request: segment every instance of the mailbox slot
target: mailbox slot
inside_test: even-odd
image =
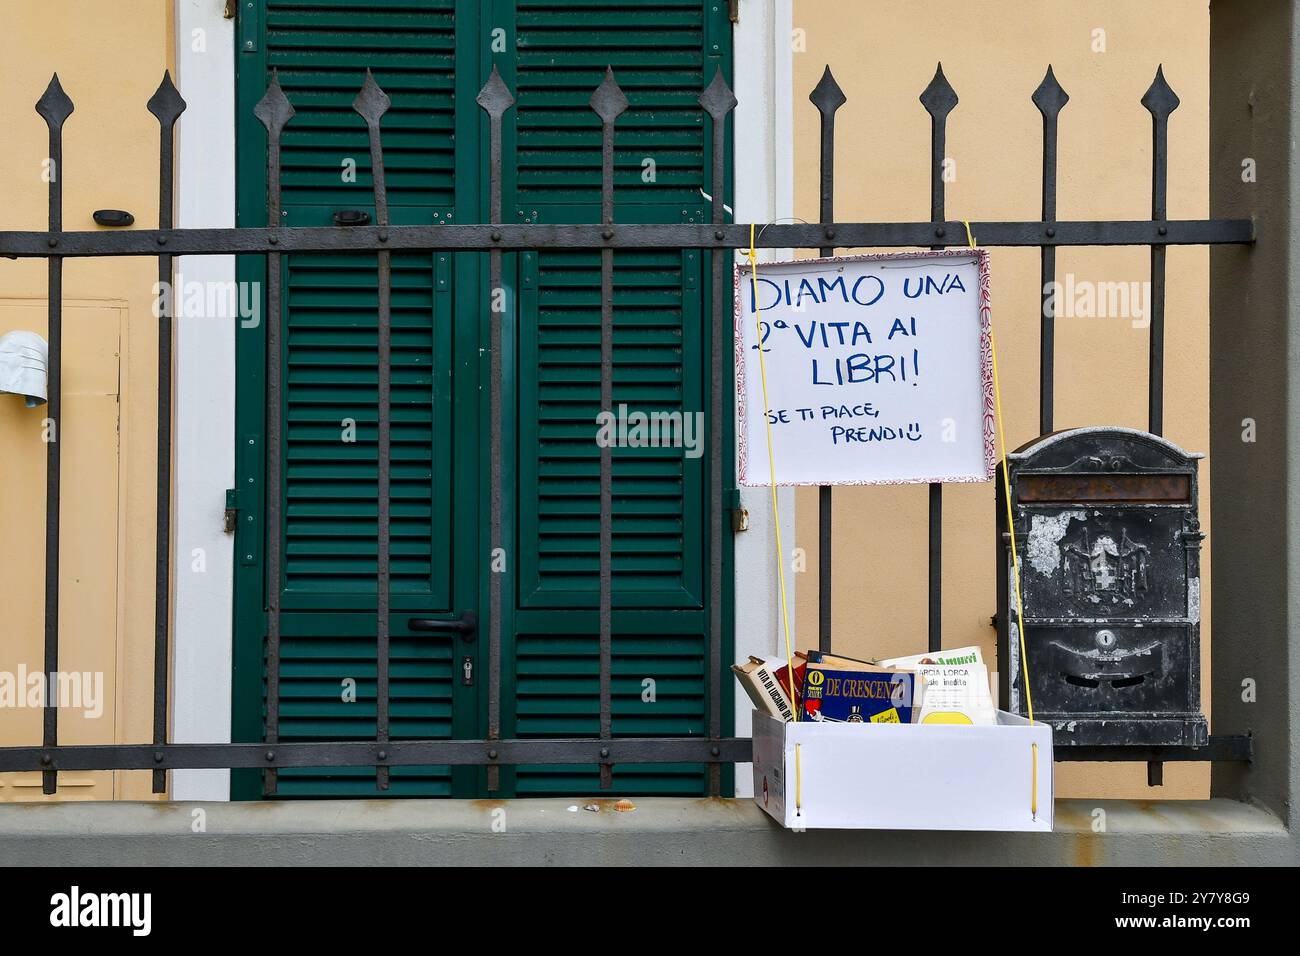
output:
[[[1022,475],[1017,484],[1017,499],[1018,503],[1051,504],[1090,504],[1105,505],[1128,504],[1172,504],[1187,505],[1191,503],[1191,480],[1188,475],[1172,474],[1104,474],[1032,473]]]

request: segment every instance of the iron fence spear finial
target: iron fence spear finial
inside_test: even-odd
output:
[[[502,79],[495,65],[493,65],[488,79],[476,97],[476,102],[493,118],[500,118],[515,102],[515,98]]]
[[[295,114],[295,110],[284,93],[279,80],[277,70],[273,70],[270,82],[264,95],[254,107],[254,114],[261,121],[270,137],[277,141],[286,124]]]
[[[73,103],[64,90],[56,72],[42,95],[36,103],[36,110],[44,119],[52,130],[61,128],[65,120],[74,110]]]
[[[1043,79],[1032,95],[1031,99],[1044,117],[1055,117],[1069,101],[1069,97],[1056,78],[1052,67],[1050,63]]]
[[[613,123],[629,107],[629,102],[616,80],[611,67],[607,66],[604,77],[592,95],[589,102],[591,107],[597,114],[603,123]]]
[[[1156,119],[1166,119],[1180,104],[1180,100],[1167,82],[1163,74],[1162,64],[1157,67],[1157,72],[1151,85],[1143,96],[1141,102]]]
[[[940,62],[932,79],[919,98],[925,109],[936,122],[940,122],[955,108],[959,101],[957,95],[945,75]]]
[[[833,75],[827,64],[821,78],[809,95],[809,99],[824,117],[832,115],[848,100]]]
[[[737,106],[738,102],[726,81],[720,66],[715,69],[714,76],[708,87],[701,94],[698,101],[705,110],[715,121],[723,117]]]
[[[187,105],[174,84],[170,75],[170,71],[166,71],[159,86],[147,103],[147,108],[158,120],[161,126],[166,130],[173,126],[179,117],[185,110]]]

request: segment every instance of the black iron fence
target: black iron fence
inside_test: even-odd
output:
[[[571,739],[501,739],[501,580],[489,575],[487,737],[481,740],[390,740],[389,624],[391,441],[391,256],[394,251],[487,251],[492,291],[501,287],[503,253],[556,248],[601,250],[600,407],[612,407],[614,251],[629,248],[705,249],[713,254],[712,341],[725,341],[732,293],[732,251],[750,246],[751,226],[725,221],[724,126],[737,101],[719,71],[698,99],[710,122],[712,222],[700,224],[617,224],[613,200],[615,125],[629,103],[610,70],[590,100],[602,128],[601,222],[573,225],[502,223],[502,121],[515,99],[494,69],[478,98],[490,128],[490,223],[463,225],[392,226],[389,221],[380,125],[390,100],[368,73],[353,106],[368,127],[376,215],[373,225],[326,228],[280,227],[280,137],[295,113],[275,77],[254,112],[267,129],[267,228],[174,229],[172,224],[174,128],[186,105],[167,75],[147,106],[160,122],[159,228],[114,233],[62,230],[62,130],[74,107],[55,76],[35,107],[49,128],[49,225],[47,231],[0,231],[0,256],[45,258],[49,280],[49,418],[58,426],[61,412],[62,266],[70,257],[157,256],[160,282],[170,283],[174,255],[259,254],[267,258],[267,482],[272,491],[280,486],[283,454],[280,413],[282,344],[281,257],[294,252],[375,252],[378,262],[378,346],[377,697],[374,741],[280,742],[280,496],[267,494],[266,719],[262,743],[178,744],[167,742],[168,713],[173,304],[165,297],[160,308],[154,723],[152,743],[109,745],[59,745],[57,701],[46,695],[41,745],[0,748],[0,771],[43,771],[43,792],[56,793],[58,771],[152,770],[154,792],[164,792],[167,769],[261,768],[270,794],[283,767],[374,766],[378,789],[388,788],[390,766],[487,765],[489,790],[497,790],[500,765],[598,764],[602,786],[610,786],[614,764],[686,762],[709,764],[711,793],[720,792],[720,765],[750,760],[750,740],[723,736],[722,567],[725,415],[731,415],[724,350],[711,349],[710,440],[710,608],[707,737],[615,738],[611,720],[612,450],[605,442],[600,449],[599,632],[599,737]],[[1040,329],[1040,431],[1052,431],[1054,370],[1055,252],[1060,246],[1149,246],[1152,295],[1149,349],[1149,430],[1160,434],[1163,408],[1165,260],[1167,246],[1253,242],[1251,220],[1167,219],[1168,119],[1180,103],[1160,71],[1141,101],[1153,120],[1151,218],[1131,221],[1076,221],[1056,219],[1057,123],[1068,97],[1049,69],[1031,99],[1043,116],[1042,219],[1035,221],[949,221],[944,217],[946,121],[959,99],[940,68],[919,99],[932,120],[929,221],[845,223],[833,221],[835,112],[847,101],[828,68],[809,98],[821,114],[820,223],[767,224],[758,234],[758,247],[785,248],[918,247],[965,244],[968,227],[986,247],[1039,247],[1044,297]],[[47,444],[44,673],[59,671],[60,441]],[[1249,760],[1248,737],[1211,737],[1208,748],[1073,747],[1056,750],[1057,760]],[[490,325],[490,542],[502,548],[502,313],[493,310]],[[929,486],[929,650],[940,648],[942,485]],[[829,651],[832,590],[830,487],[820,490],[819,645]]]

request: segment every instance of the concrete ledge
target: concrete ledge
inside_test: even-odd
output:
[[[0,861],[17,865],[397,865],[797,865],[801,864],[1216,865],[1297,865],[1297,843],[1279,819],[1260,809],[1231,801],[1057,801],[1056,831],[1050,834],[962,833],[899,831],[783,831],[749,800],[634,799],[636,810],[618,811],[612,799],[557,799],[494,801],[381,800],[229,803],[77,803],[0,806]],[[1105,832],[1092,831],[1099,810],[1104,811]]]

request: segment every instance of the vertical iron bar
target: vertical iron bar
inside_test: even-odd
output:
[[[266,664],[266,743],[271,746],[268,750],[268,762],[274,759],[273,745],[278,743],[279,717],[281,557],[281,509],[282,481],[281,391],[282,361],[281,254],[271,250],[267,255],[266,397],[266,436],[267,478],[265,490],[267,559],[266,576],[267,635]],[[274,70],[267,92],[253,111],[267,129],[267,225],[274,231],[281,227],[281,132],[295,112],[282,90]],[[277,792],[278,776],[275,767],[269,767],[264,774],[264,793],[269,797]],[[274,248],[279,243],[278,235],[273,231],[267,242]]]
[[[376,577],[376,743],[382,761],[390,736],[390,668],[391,454],[391,252],[382,248],[377,253],[378,304],[377,319],[377,554]],[[381,119],[392,103],[376,82],[368,68],[365,81],[353,104],[354,110],[366,120],[377,225],[381,242],[385,241],[389,218],[380,126]],[[376,785],[378,790],[389,790],[390,768],[382,763],[376,766]]]
[[[48,423],[46,495],[44,675],[48,683],[58,670],[59,650],[59,617],[61,429],[62,257],[53,255],[48,260],[48,381],[47,385]],[[73,104],[62,88],[56,72],[36,105],[36,110],[47,123],[49,133],[48,218],[51,249],[57,248],[62,227],[62,130],[64,122],[73,111]],[[43,713],[43,747],[57,747],[57,700],[47,684]],[[52,796],[57,791],[57,772],[52,765],[52,756],[43,759],[49,768],[42,771],[42,792]]]
[[[827,65],[821,79],[808,98],[820,112],[820,219],[823,224],[834,223],[834,140],[836,111],[846,102],[846,98]],[[832,649],[832,617],[833,583],[832,560],[833,510],[832,485],[822,485],[819,489],[819,650],[828,654]],[[821,256],[834,256],[834,245],[820,247]],[[827,228],[827,239],[833,239],[834,231]]]
[[[1151,303],[1149,357],[1149,431],[1159,436],[1163,428],[1163,398],[1166,246],[1153,244],[1150,252],[1152,293]],[[1168,147],[1168,118],[1181,102],[1164,79],[1162,65],[1141,101],[1152,115],[1153,130],[1152,183],[1152,221],[1163,222],[1166,218]],[[1160,233],[1165,235],[1166,227],[1159,226]]]
[[[711,738],[718,739],[722,732],[721,682],[722,672],[723,527],[724,495],[723,481],[724,385],[724,343],[731,316],[732,286],[730,254],[721,248],[712,251],[713,279],[713,300],[710,330],[710,526],[709,703],[709,730]],[[737,101],[718,67],[712,81],[699,98],[700,104],[711,118],[712,134],[711,158],[712,168],[712,221],[717,227],[725,224],[725,149],[726,117],[736,107]],[[714,796],[721,794],[721,766],[714,761],[709,767],[709,793]],[[721,238],[719,229],[714,235]]]
[[[599,732],[602,739],[612,738],[612,490],[612,446],[606,441],[600,445],[599,608]],[[628,107],[628,101],[615,80],[612,69],[607,67],[604,79],[591,97],[590,104],[602,122],[601,220],[606,240],[613,238],[614,206],[614,125],[617,119]],[[611,414],[613,406],[613,277],[614,249],[601,249],[600,400],[600,411],[605,415]],[[607,761],[600,764],[600,788],[607,789],[613,786],[612,767]]]
[[[159,306],[158,357],[158,414],[157,431],[154,686],[154,743],[161,746],[167,741],[169,654],[171,539],[171,482],[173,383],[173,329],[174,291],[169,289],[172,279],[173,256],[161,253],[158,258]],[[174,125],[186,106],[167,72],[147,107],[160,123],[160,173],[159,230],[169,230],[173,227],[174,175]],[[166,770],[153,770],[151,791],[162,794],[166,788]],[[160,235],[160,245],[166,240]]]
[[[944,239],[945,195],[944,166],[946,143],[946,118],[958,102],[958,97],[943,73],[940,63],[932,80],[919,99],[932,119],[931,156],[931,221],[936,223],[935,236],[939,239]],[[928,586],[928,651],[942,650],[942,483],[930,483],[929,488]],[[945,245],[941,243],[931,248],[940,249]]]
[[[498,248],[489,251],[490,275],[489,279],[490,365],[489,399],[490,409],[490,533],[491,555],[502,553],[503,543],[502,508],[503,481],[502,468],[502,329],[504,302],[502,283],[502,253]],[[500,225],[502,217],[502,117],[515,100],[493,65],[490,76],[475,100],[489,115],[490,139],[489,172],[489,220],[494,225]],[[502,594],[501,572],[490,566],[489,577],[488,703],[488,740],[500,740],[500,709]],[[500,773],[498,765],[487,766],[487,790],[500,790]]]
[[[1042,210],[1042,217],[1048,237],[1055,235],[1058,115],[1070,98],[1056,80],[1050,64],[1044,78],[1031,97],[1043,117]],[[1040,247],[1040,290],[1041,294],[1040,333],[1040,435],[1052,432],[1054,415],[1054,336],[1055,296],[1049,291],[1055,282],[1056,246],[1046,245]]]

